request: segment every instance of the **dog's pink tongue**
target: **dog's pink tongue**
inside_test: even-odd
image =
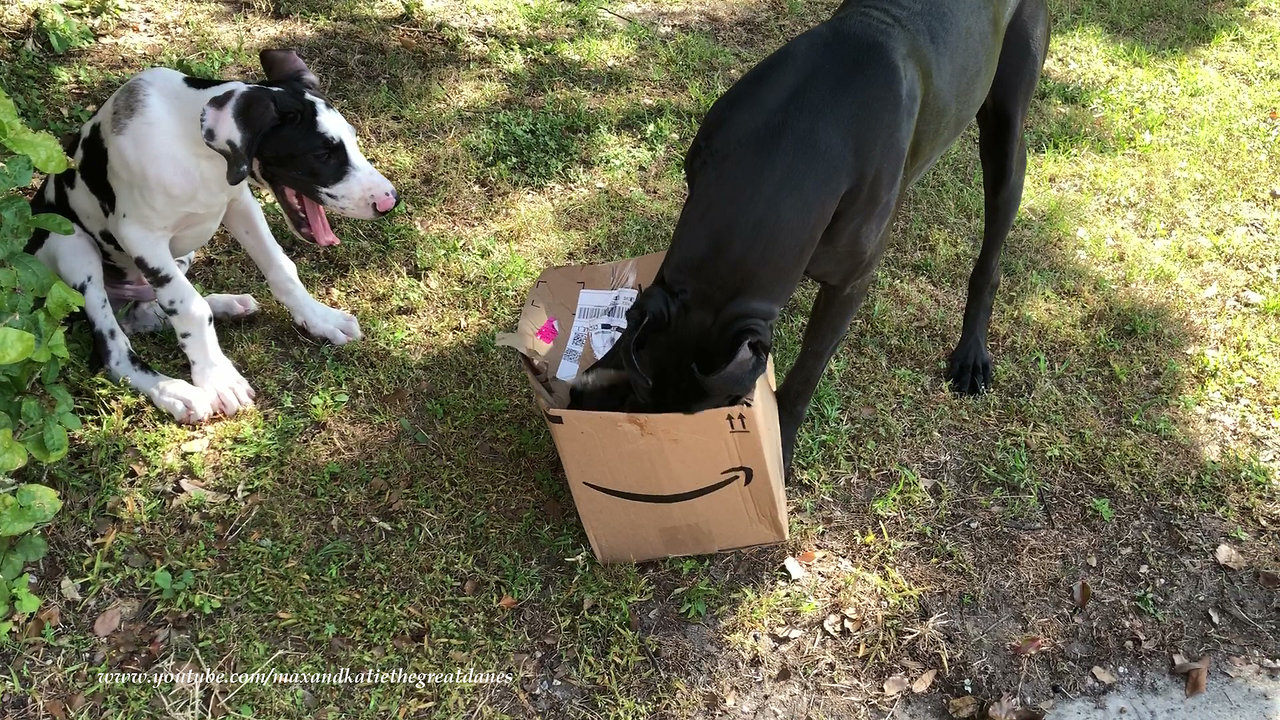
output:
[[[317,245],[322,246],[332,246],[340,243],[339,239],[332,230],[323,207],[303,195],[300,195],[301,200],[312,234]]]

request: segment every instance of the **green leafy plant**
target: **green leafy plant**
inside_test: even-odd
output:
[[[10,613],[29,614],[39,607],[39,600],[28,591],[29,576],[21,573],[24,566],[43,557],[47,545],[35,532],[56,515],[62,504],[54,490],[37,484],[16,485],[10,476],[29,462],[52,463],[62,458],[69,449],[68,431],[80,428],[71,395],[58,380],[69,356],[62,321],[84,302],[80,294],[56,278],[42,263],[23,249],[36,231],[72,233],[71,222],[55,214],[33,214],[21,191],[29,186],[35,170],[55,174],[68,168],[68,161],[57,140],[47,133],[34,132],[24,124],[9,96],[0,90],[0,636],[11,628]]]
[[[67,168],[67,159],[56,140],[46,133],[34,133],[23,124],[10,98],[0,90],[0,143],[9,152],[0,152],[0,252],[0,475],[8,475],[27,463],[29,455],[46,464],[62,458],[68,450],[67,431],[80,428],[71,396],[58,379],[69,354],[61,321],[84,303],[81,295],[53,275],[40,261],[23,250],[36,230],[66,234],[73,232],[71,223],[57,214],[32,214],[27,200],[17,191],[29,185],[35,168],[47,173],[59,173]]]
[[[61,501],[52,489],[36,484],[24,484],[0,494],[0,636],[6,635],[13,626],[9,613],[27,614],[34,613],[39,607],[39,599],[29,591],[30,575],[22,573],[25,565],[41,560],[47,551],[47,542],[32,531],[50,521],[61,507]]]
[[[1111,506],[1108,498],[1094,498],[1091,502],[1091,507],[1104,521],[1109,522],[1115,517],[1115,511]]]
[[[190,569],[186,569],[176,578],[166,568],[159,568],[152,575],[152,582],[161,592],[161,598],[170,602],[179,609],[195,608],[206,614],[210,613],[221,605],[219,600],[206,594],[197,592],[193,589],[196,582],[195,573]]]
[[[64,5],[70,7],[70,3],[50,3],[39,8],[36,18],[36,25],[56,54],[61,55],[68,51],[93,44],[95,36],[91,27],[66,9]]]
[[[688,587],[675,588],[671,597],[680,601],[679,614],[690,620],[700,620],[706,616],[709,608],[720,596],[719,588],[704,578],[698,580]]]

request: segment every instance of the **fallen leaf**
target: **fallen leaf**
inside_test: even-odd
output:
[[[1260,584],[1264,587],[1270,589],[1275,589],[1280,588],[1280,575],[1274,572],[1266,571],[1260,571],[1258,574]]]
[[[779,669],[777,673],[773,678],[775,682],[784,682],[790,679],[792,675],[792,673],[788,665],[784,664]]]
[[[59,588],[62,595],[65,599],[72,601],[80,601],[82,598],[79,593],[77,584],[68,577],[64,576],[60,582]]]
[[[1015,720],[1015,716],[1018,708],[1018,703],[1012,696],[1005,694],[1000,700],[990,705],[987,710],[988,720]]]
[[[462,590],[467,595],[473,595],[477,591],[479,584],[474,578],[469,578],[464,582]]]
[[[1073,585],[1071,591],[1072,599],[1077,608],[1081,609],[1085,608],[1091,599],[1092,591],[1091,587],[1085,580],[1080,580]]]
[[[56,627],[61,625],[60,609],[56,606],[49,606],[38,613],[37,618],[43,621],[47,626]]]
[[[184,478],[179,480],[179,485],[187,495],[211,504],[216,504],[224,502],[230,499],[230,496],[224,493],[209,490],[198,484],[193,481]]]
[[[1246,564],[1245,560],[1236,549],[1224,543],[1219,545],[1215,551],[1215,557],[1219,564],[1233,570],[1242,570]]]
[[[180,444],[180,450],[185,453],[191,454],[204,452],[209,446],[209,439],[206,437],[199,437]]]
[[[843,629],[843,618],[840,614],[831,613],[823,620],[823,626],[826,631],[834,637],[838,637],[841,633]]]
[[[1045,712],[1039,708],[1023,708],[1018,698],[1005,694],[1000,700],[987,708],[987,720],[1043,720]]]
[[[1174,655],[1175,665],[1173,669],[1173,675],[1186,675],[1185,697],[1189,698],[1204,692],[1207,681],[1207,675],[1211,659],[1207,655],[1194,662],[1189,662],[1180,655]]]
[[[501,607],[509,610],[515,608],[518,604],[517,600],[509,595],[504,594],[498,604]]]
[[[1218,611],[1214,608],[1211,607],[1207,609],[1207,613],[1210,617],[1211,621],[1215,626],[1220,624],[1221,620]]]
[[[60,700],[49,700],[44,703],[44,712],[57,720],[66,720],[67,716],[64,705]]]
[[[922,694],[930,688],[937,674],[937,669],[930,669],[917,678],[911,686],[912,692],[916,694]]]
[[[1086,561],[1088,565],[1092,568],[1096,568],[1098,564],[1098,561],[1095,555],[1089,555]]]
[[[1010,650],[1016,655],[1024,656],[1034,654],[1040,651],[1044,643],[1044,639],[1036,636],[1029,636],[1019,643],[1010,644]]]
[[[772,634],[778,641],[789,641],[801,637],[805,634],[805,630],[791,626],[783,626],[773,631]]]
[[[905,675],[896,674],[886,680],[883,687],[884,692],[887,696],[892,697],[899,695],[909,687],[910,683]]]
[[[143,477],[146,473],[146,467],[140,463],[134,463],[130,464],[130,467],[134,472],[137,477]]]
[[[107,637],[117,630],[120,624],[122,616],[122,612],[119,605],[113,605],[98,616],[94,623],[93,629],[96,637]]]
[[[1258,664],[1249,663],[1245,658],[1237,656],[1228,657],[1228,661],[1223,670],[1230,677],[1235,678],[1255,675],[1259,670]]]
[[[795,558],[803,565],[809,565],[826,556],[826,551],[822,550],[811,550],[802,553]]]
[[[948,700],[948,710],[952,717],[960,720],[964,720],[970,718],[975,718],[980,710],[981,704],[979,700],[972,696],[965,696]]]
[[[1112,685],[1118,683],[1118,678],[1112,673],[1110,671],[1099,666],[1093,666],[1090,671],[1097,680],[1107,685]]]
[[[797,581],[805,577],[807,573],[798,560],[794,557],[789,556],[784,560],[784,565],[790,576],[793,581]]]

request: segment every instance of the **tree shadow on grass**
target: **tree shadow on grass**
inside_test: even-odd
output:
[[[69,517],[110,520],[105,528],[59,526],[53,545],[68,566],[106,562],[113,568],[99,599],[155,597],[146,575],[156,566],[196,568],[201,588],[226,599],[220,614],[185,618],[230,659],[253,665],[285,649],[280,668],[393,667],[422,670],[522,668],[518,687],[394,689],[307,688],[322,705],[340,709],[435,701],[438,713],[488,709],[554,717],[607,714],[638,698],[663,708],[674,679],[692,693],[739,681],[739,701],[750,698],[746,677],[779,678],[784,662],[801,677],[766,684],[767,692],[803,692],[834,712],[864,701],[832,695],[828,684],[892,674],[903,659],[935,666],[943,650],[957,672],[937,685],[957,692],[966,673],[992,695],[1011,690],[1025,669],[1003,647],[1025,635],[1045,636],[1055,650],[1026,659],[1036,693],[1094,663],[1148,661],[1169,649],[1276,650],[1268,598],[1251,573],[1225,574],[1207,562],[1184,568],[1246,517],[1211,510],[1243,508],[1251,471],[1248,459],[1206,458],[1181,396],[1192,376],[1184,358],[1198,331],[1175,306],[1116,284],[1074,254],[1076,217],[1046,198],[1030,198],[1009,245],[993,338],[997,392],[979,400],[952,398],[941,385],[939,363],[955,340],[963,295],[981,206],[970,136],[911,196],[879,284],[825,382],[802,434],[801,476],[790,489],[795,539],[790,545],[685,561],[604,568],[591,564],[550,440],[514,357],[491,337],[515,324],[524,275],[494,275],[521,254],[602,261],[663,248],[680,207],[668,188],[656,197],[599,187],[548,212],[545,231],[566,242],[555,250],[515,237],[492,264],[466,236],[489,232],[486,205],[454,207],[454,199],[548,188],[500,178],[477,194],[486,166],[457,141],[530,104],[522,94],[592,96],[600,83],[642,83],[640,70],[602,72],[552,55],[515,73],[462,75],[463,46],[451,39],[399,43],[396,19],[271,40],[300,46],[331,91],[394,162],[405,151],[400,183],[418,215],[455,213],[463,227],[434,247],[405,217],[386,225],[342,223],[347,242],[334,253],[301,252],[307,283],[367,304],[368,340],[341,351],[297,336],[278,307],[247,326],[221,328],[224,346],[261,393],[260,420],[216,425],[208,453],[181,452],[185,434],[139,412],[106,418],[59,473],[68,487],[100,483],[68,495]],[[667,119],[678,129],[696,127],[701,107],[687,87],[656,108],[629,97],[609,110],[638,130]],[[252,265],[237,254],[194,267],[197,279],[220,289],[263,288]],[[174,485],[192,478],[234,498],[203,511],[166,507]],[[815,545],[827,550],[808,585],[780,585],[782,558]],[[700,623],[682,618],[672,593],[711,579],[713,612]],[[778,341],[783,368],[795,352],[810,290],[789,307]],[[285,715],[295,700],[272,688],[247,688],[236,696]],[[824,636],[822,619],[849,607],[862,619],[861,628]],[[1067,587],[1080,578],[1093,586],[1094,604],[1073,617]],[[594,162],[574,145],[557,153],[568,176]],[[470,85],[513,81],[521,92],[468,95]],[[804,630],[804,639],[788,644],[766,636],[784,623]],[[690,76],[708,87],[725,68],[717,59]],[[1051,135],[1094,150],[1087,127]],[[167,337],[140,344],[146,357],[174,351]],[[1206,598],[1224,609],[1220,627],[1200,617]],[[1249,549],[1274,562],[1260,533]],[[501,154],[529,167],[518,146]],[[424,279],[376,285],[372,277]],[[180,660],[197,654],[174,642]]]

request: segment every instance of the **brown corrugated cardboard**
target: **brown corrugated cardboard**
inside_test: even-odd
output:
[[[500,338],[499,343],[518,349],[562,461],[573,498],[597,559],[603,562],[623,562],[706,553],[785,540],[788,535],[780,437],[772,366],[758,381],[753,396],[742,405],[690,414],[633,414],[565,410],[569,384],[556,376],[572,333],[580,292],[594,289],[641,288],[656,275],[662,253],[603,265],[558,267],[544,271],[529,294],[516,332]],[[586,342],[579,365],[585,370],[595,360],[590,342]]]

